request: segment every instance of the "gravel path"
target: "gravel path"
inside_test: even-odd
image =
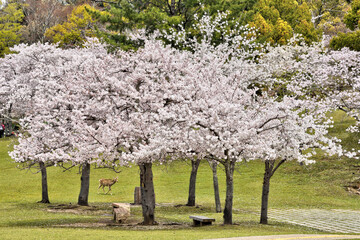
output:
[[[290,209],[286,210],[272,209],[269,212],[269,219],[308,227],[316,229],[327,232],[338,233],[343,233],[360,234],[360,211],[348,210],[335,209],[331,210],[309,209]]]
[[[230,238],[210,239],[207,240],[335,240],[354,239],[360,239],[360,235],[356,236],[357,235],[324,235],[316,234],[318,235],[312,234],[298,234],[294,235],[281,235],[261,236],[241,237]]]

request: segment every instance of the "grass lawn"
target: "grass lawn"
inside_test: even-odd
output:
[[[132,215],[128,222],[132,224],[117,225],[111,224],[111,202],[133,202],[134,188],[139,185],[139,169],[135,166],[126,168],[119,174],[103,169],[91,169],[90,191],[89,200],[91,207],[75,207],[80,189],[80,176],[76,168],[65,172],[61,169],[54,167],[48,168],[49,195],[51,204],[35,203],[41,199],[41,175],[18,169],[7,154],[11,139],[0,139],[0,239],[103,239],[111,237],[117,239],[196,239],[260,235],[300,233],[312,234],[320,232],[307,228],[270,221],[269,225],[258,225],[259,220],[262,180],[264,165],[260,160],[240,164],[234,178],[234,210],[233,217],[235,226],[222,226],[222,213],[215,213],[212,179],[212,174],[207,162],[202,162],[199,168],[196,193],[197,207],[178,206],[186,203],[191,164],[181,161],[165,165],[154,165],[154,180],[157,205],[156,210],[156,219],[160,225],[148,227],[135,225],[141,221],[141,207],[135,206],[131,208]],[[294,162],[285,163],[272,178],[270,193],[270,208],[287,209],[287,208],[360,209],[360,197],[347,192],[344,187],[359,176],[358,170],[352,166],[358,163],[354,160],[320,157],[315,165],[302,166]],[[346,142],[352,139],[343,131],[351,120],[339,113],[335,113],[336,126],[331,134],[340,135]],[[195,214],[213,217],[217,220],[214,225],[200,228],[191,227],[189,216]],[[106,195],[97,189],[99,178],[113,178],[119,176],[119,182],[112,187],[113,195]],[[218,170],[222,206],[225,198],[225,177],[223,171]]]

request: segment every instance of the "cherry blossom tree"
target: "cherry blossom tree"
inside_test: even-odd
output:
[[[315,162],[310,159],[316,152],[311,150],[317,147],[319,148],[321,143],[330,145],[323,146],[323,149],[329,150],[330,146],[334,148],[335,147],[332,141],[326,137],[328,126],[332,123],[319,117],[314,109],[310,109],[314,102],[309,102],[309,104],[305,104],[304,101],[296,101],[299,106],[293,105],[293,107],[284,112],[279,111],[282,117],[274,121],[275,127],[266,132],[260,134],[263,143],[263,153],[259,152],[259,158],[263,160],[265,164],[265,169],[263,182],[261,210],[260,224],[268,224],[268,219],[267,215],[270,184],[270,179],[281,165],[287,161],[294,160],[307,164]],[[284,101],[285,105],[288,101]],[[269,147],[264,147],[266,144]]]
[[[39,91],[42,91],[41,82],[45,79],[37,77],[41,71],[49,73],[50,70],[47,66],[46,61],[41,62],[39,56],[39,52],[34,51],[29,54],[29,51],[19,55],[10,55],[0,60],[1,69],[0,76],[2,84],[0,87],[1,97],[1,113],[6,119],[14,121],[30,115],[34,109],[34,102]],[[32,168],[38,166],[42,174],[42,200],[39,202],[47,203],[49,202],[47,180],[46,167],[52,165],[50,162],[39,161],[29,158],[19,161],[21,168]],[[45,51],[49,47],[45,47],[40,51]],[[21,120],[22,125],[26,123]]]
[[[318,146],[320,141],[325,144],[323,148],[331,152],[341,152],[331,139],[325,138],[330,122],[324,121],[325,113],[332,107],[325,102],[321,102],[317,97],[304,97],[304,91],[295,91],[295,85],[301,86],[304,82],[301,77],[294,77],[290,79],[297,84],[287,86],[288,82],[284,76],[290,65],[294,75],[298,70],[302,76],[309,73],[310,66],[300,63],[294,64],[296,58],[288,62],[289,57],[277,49],[271,51],[267,49],[263,52],[256,51],[261,47],[252,43],[252,39],[247,38],[249,30],[245,28],[241,28],[236,31],[229,31],[221,15],[213,21],[206,17],[200,20],[198,31],[202,33],[203,39],[186,39],[186,32],[177,33],[167,37],[175,45],[184,46],[192,51],[191,59],[192,71],[197,73],[188,84],[188,100],[185,105],[189,113],[182,128],[189,130],[185,133],[179,133],[178,137],[182,138],[179,150],[187,157],[197,159],[209,159],[223,164],[225,169],[227,186],[224,213],[224,224],[232,224],[233,175],[236,163],[246,160],[263,159],[266,167],[264,176],[262,212],[261,223],[267,223],[267,207],[270,178],[282,163],[288,160],[295,160],[309,162],[310,154],[305,155],[301,153],[311,147]],[[213,34],[223,34],[223,43],[214,46],[212,40]],[[317,56],[322,52],[316,52],[311,48],[303,47]],[[286,94],[278,93],[278,85]],[[278,164],[274,166],[276,159],[281,159]],[[273,60],[285,58],[282,62]],[[292,48],[291,44],[282,48]],[[302,65],[297,69],[292,67]],[[325,76],[315,73],[319,76]]]
[[[194,157],[198,159],[208,159],[220,162],[225,167],[227,189],[224,213],[224,224],[232,224],[233,175],[236,162],[242,161],[245,157],[251,159],[256,158],[255,147],[252,139],[258,135],[257,130],[264,126],[268,119],[278,119],[277,114],[273,112],[258,114],[267,109],[267,103],[274,103],[273,98],[268,101],[257,94],[258,88],[250,86],[258,79],[267,78],[268,72],[254,61],[257,54],[250,40],[243,35],[233,32],[225,37],[225,43],[214,46],[211,40],[215,32],[226,29],[226,25],[221,20],[221,16],[213,21],[204,18],[200,21],[199,30],[204,32],[201,41],[183,38],[178,35],[173,37],[174,41],[185,41],[184,45],[191,48],[193,52],[191,61],[193,70],[196,74],[188,84],[189,88],[186,106],[190,114],[186,118],[186,125],[181,128],[189,129],[180,136],[183,138],[180,151],[188,157]],[[248,29],[241,29],[244,33]]]
[[[143,224],[156,224],[154,212],[155,206],[155,200],[152,170],[152,163],[155,161],[166,161],[172,158],[168,155],[175,152],[178,144],[178,140],[174,131],[181,118],[175,118],[174,112],[181,112],[182,95],[187,93],[183,90],[187,87],[183,78],[190,79],[186,71],[188,67],[187,58],[188,53],[179,51],[163,45],[163,43],[154,39],[149,39],[145,41],[144,48],[140,49],[136,52],[129,55],[130,63],[124,63],[119,66],[124,66],[124,81],[130,93],[124,95],[128,98],[129,106],[126,111],[131,112],[127,121],[132,127],[126,137],[127,142],[124,146],[127,150],[120,152],[121,157],[127,162],[133,162],[138,164],[140,168],[140,180],[142,195],[142,203],[144,220]],[[123,98],[124,90],[119,89],[117,99]],[[118,118],[117,114],[108,117],[116,119]],[[120,53],[122,60],[125,53]]]
[[[24,113],[23,123],[25,134],[20,134],[19,145],[16,146],[12,155],[17,162],[22,163],[26,163],[31,166],[38,162],[41,166],[69,162],[73,165],[81,164],[83,165],[81,189],[78,202],[81,205],[87,205],[89,171],[91,167],[86,160],[81,162],[75,158],[75,147],[72,143],[77,141],[76,132],[76,127],[69,116],[72,109],[71,102],[60,102],[62,96],[58,93],[64,93],[70,83],[63,79],[73,79],[70,77],[79,77],[82,73],[79,69],[83,60],[88,57],[89,52],[69,52],[65,52],[58,49],[54,46],[37,44],[30,46],[21,45],[14,49],[20,53],[8,57],[3,63],[4,75],[9,90],[8,103],[23,109]],[[105,49],[102,53],[107,54]],[[92,52],[96,55],[96,51]],[[74,68],[76,65],[78,69]]]
[[[305,164],[312,163],[311,156],[317,153],[313,149],[318,148],[326,152],[331,155],[336,154],[340,156],[344,154],[350,156],[352,153],[344,151],[339,144],[340,140],[336,138],[329,139],[327,136],[327,129],[332,127],[333,121],[326,116],[327,113],[342,106],[337,103],[344,101],[339,101],[339,96],[343,95],[347,95],[350,88],[336,86],[336,82],[346,82],[355,78],[358,74],[356,64],[357,60],[353,61],[355,52],[345,54],[346,58],[351,60],[345,60],[343,53],[334,51],[329,52],[320,44],[310,45],[290,44],[286,46],[276,47],[271,47],[267,50],[267,54],[259,61],[268,66],[273,73],[274,77],[281,80],[269,92],[275,96],[290,95],[294,95],[300,104],[296,111],[291,112],[292,117],[281,124],[280,128],[273,129],[271,133],[271,138],[272,152],[264,152],[261,158],[265,160],[265,166],[260,223],[267,224],[267,214],[270,179],[278,168],[285,162],[289,160],[296,160]]]

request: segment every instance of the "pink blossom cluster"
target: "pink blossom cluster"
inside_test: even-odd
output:
[[[0,60],[1,98],[4,109],[11,103],[21,120],[24,131],[19,135],[19,141],[11,155],[17,162],[32,161],[79,164],[86,162],[101,165],[119,166],[131,163],[151,162],[156,160],[167,161],[181,157],[194,157],[233,162],[256,159],[284,159],[311,162],[312,148],[320,147],[332,153],[342,154],[341,148],[336,144],[337,140],[328,138],[327,130],[333,122],[326,120],[325,113],[334,107],[334,103],[345,103],[347,107],[353,109],[357,106],[359,71],[359,55],[348,50],[341,52],[326,52],[319,46],[302,46],[290,44],[286,46],[262,48],[247,37],[250,30],[245,28],[224,35],[224,41],[215,46],[211,39],[215,32],[226,28],[220,19],[213,22],[205,18],[198,23],[199,32],[204,31],[203,39],[188,39],[185,31],[166,35],[168,39],[192,50],[178,50],[166,45],[155,37],[145,38],[144,46],[137,51],[108,53],[106,46],[95,41],[89,43],[86,48],[61,49],[49,44],[19,45],[13,49],[19,53],[10,55]],[[330,90],[320,96],[312,95],[319,86]],[[345,92],[341,87],[345,82],[347,87]],[[278,88],[282,88],[283,95],[279,94]]]
[[[339,109],[344,111],[355,119],[355,124],[348,128],[348,132],[359,132],[359,127],[360,107],[359,103],[360,97],[360,53],[345,48],[340,51],[331,51],[318,44],[312,46],[300,45],[291,45],[279,47],[270,47],[263,61],[268,62],[268,66],[278,69],[276,73],[280,79],[286,74],[289,80],[287,84],[287,89],[295,95],[316,102],[316,108],[324,114],[333,110]],[[338,148],[337,150],[332,149],[332,153],[336,152],[351,157],[356,157],[357,154],[351,151],[342,150]],[[331,118],[327,118],[327,122],[330,128],[334,125]],[[338,138],[332,142],[341,142]],[[276,67],[272,62],[277,62]]]

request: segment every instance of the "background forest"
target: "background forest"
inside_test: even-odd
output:
[[[359,38],[360,34],[358,28],[360,17],[360,0],[230,0],[207,0],[203,1],[191,0],[172,0],[168,1],[160,0],[149,1],[145,0],[127,1],[128,0],[110,1],[96,0],[92,1],[38,0],[11,0],[2,3],[0,14],[0,57],[10,52],[9,48],[20,43],[50,42],[58,43],[60,47],[67,47],[82,46],[87,37],[98,37],[114,46],[126,49],[137,46],[126,37],[126,32],[136,29],[145,28],[148,33],[158,30],[164,30],[184,28],[196,35],[192,28],[193,24],[204,14],[212,16],[220,12],[228,11],[228,21],[233,24],[246,24],[257,29],[257,41],[268,42],[272,44],[286,44],[294,34],[301,34],[306,43],[316,42],[325,38],[332,48],[339,49],[346,46],[353,50],[360,50]]]

